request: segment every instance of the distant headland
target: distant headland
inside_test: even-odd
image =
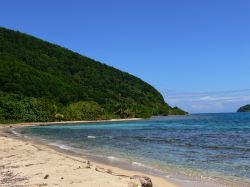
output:
[[[237,112],[250,112],[250,104],[243,106],[238,109]]]

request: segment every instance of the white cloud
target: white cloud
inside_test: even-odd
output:
[[[168,94],[164,94],[167,92],[163,92],[164,97],[169,104],[173,106],[178,106],[192,113],[207,112],[233,112],[237,110],[240,106],[250,103],[250,91],[249,89],[247,90],[238,90],[228,91],[218,92],[196,93],[185,93],[171,92]]]

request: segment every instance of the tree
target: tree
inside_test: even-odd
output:
[[[64,111],[64,115],[66,120],[90,120],[101,119],[104,114],[104,109],[100,107],[101,106],[97,103],[92,101],[81,101],[69,105]]]

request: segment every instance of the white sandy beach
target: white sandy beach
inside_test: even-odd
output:
[[[136,175],[145,175],[137,172],[125,170],[107,165],[92,162],[91,160],[89,165],[88,160],[82,157],[60,152],[46,145],[37,143],[33,141],[18,138],[5,132],[9,127],[1,127],[0,140],[0,186],[62,186],[69,187],[67,186],[75,187],[79,186],[84,187],[132,187],[141,186],[141,182],[139,178],[134,179],[130,177]],[[154,187],[174,187],[175,185],[161,178],[146,175],[151,178]],[[40,124],[22,124],[25,125],[42,125]],[[20,125],[14,125],[19,127]]]

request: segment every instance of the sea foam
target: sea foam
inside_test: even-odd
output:
[[[95,139],[97,137],[93,136],[86,136],[90,139]]]

